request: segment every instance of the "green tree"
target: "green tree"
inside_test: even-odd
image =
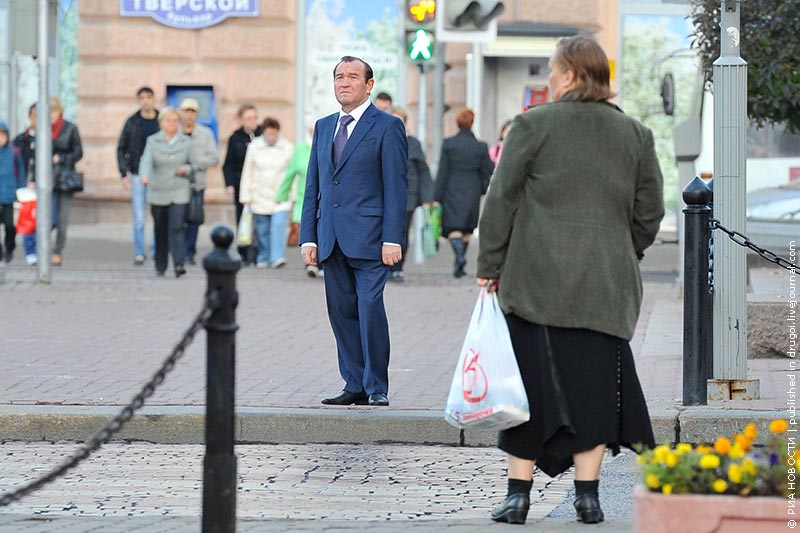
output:
[[[800,0],[746,0],[741,2],[741,42],[741,55],[748,63],[748,115],[760,126],[766,123],[786,123],[787,131],[799,133],[800,126]],[[712,64],[720,56],[720,20],[721,0],[692,0],[691,17],[694,28],[693,46],[699,51],[707,80],[712,81]]]
[[[664,198],[667,211],[675,211],[679,203],[678,176],[675,160],[673,126],[689,116],[693,90],[697,74],[694,58],[683,55],[675,48],[683,43],[681,36],[665,32],[658,22],[643,24],[626,26],[623,41],[623,68],[621,94],[621,106],[626,113],[638,119],[652,130],[657,154],[664,179]],[[676,91],[675,112],[673,116],[667,116],[664,112],[660,95],[661,80],[668,70],[674,75]]]

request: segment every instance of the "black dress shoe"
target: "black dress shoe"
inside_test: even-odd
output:
[[[183,265],[184,264],[179,264],[175,266],[175,274],[176,278],[178,278],[186,274],[186,271]]]
[[[584,494],[575,499],[574,504],[577,514],[577,519],[583,523],[592,524],[602,522],[604,519],[604,515],[601,509],[597,496],[590,494]]]
[[[507,497],[505,501],[493,510],[491,516],[492,520],[498,522],[506,522],[510,524],[524,524],[526,520],[530,505],[530,499],[528,494],[517,493]]]
[[[335,397],[324,399],[320,403],[328,405],[367,405],[368,398],[366,394],[362,393],[355,393],[347,391],[342,391],[342,393]]]
[[[382,393],[375,393],[369,395],[369,399],[368,404],[374,406],[389,406],[389,401],[387,395]]]

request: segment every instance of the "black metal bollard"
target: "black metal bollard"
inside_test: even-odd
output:
[[[685,218],[684,289],[683,392],[683,405],[707,405],[707,381],[712,378],[713,364],[712,328],[712,301],[709,289],[709,246],[711,209],[708,204],[711,200],[711,191],[700,178],[696,177],[684,189],[682,195],[686,206],[683,210]]]
[[[238,326],[235,320],[235,310],[238,304],[238,293],[236,289],[236,277],[242,262],[230,255],[228,250],[234,239],[233,230],[223,226],[216,226],[212,232],[212,240],[216,248],[204,258],[203,265],[207,273],[207,295],[216,301],[216,307],[206,325],[207,337],[207,403],[205,433],[206,453],[204,459],[202,532],[207,533],[234,533],[236,529],[237,458],[234,453],[235,395],[235,337]]]

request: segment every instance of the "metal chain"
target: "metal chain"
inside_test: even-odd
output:
[[[761,247],[755,244],[745,235],[737,231],[728,229],[724,226],[716,219],[711,219],[711,229],[719,229],[728,235],[732,241],[739,245],[750,249],[756,252],[763,258],[787,270],[800,270],[800,266],[791,262],[787,259]]]
[[[118,415],[100,429],[59,466],[42,476],[14,490],[0,496],[0,507],[5,506],[35,491],[62,476],[77,466],[103,445],[111,440],[144,404],[147,399],[152,395],[157,387],[163,383],[166,375],[174,368],[177,361],[184,355],[185,351],[192,342],[197,332],[204,328],[212,313],[219,306],[219,294],[214,291],[207,295],[203,307],[172,352],[164,361],[158,370],[153,376],[133,398],[130,403],[123,408]]]

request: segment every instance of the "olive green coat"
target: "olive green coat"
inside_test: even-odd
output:
[[[500,278],[499,295],[503,309],[536,324],[589,329],[631,340],[640,309],[642,289],[638,260],[655,238],[664,214],[662,180],[651,131],[610,104],[564,100],[536,107],[514,119],[488,193],[479,227],[478,277]]]

